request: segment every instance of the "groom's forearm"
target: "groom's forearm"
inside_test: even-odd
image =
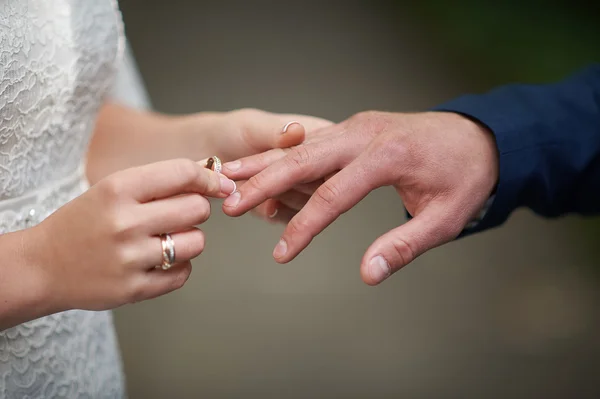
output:
[[[217,125],[220,120],[219,114],[214,113],[198,114],[187,116],[170,116],[153,112],[143,111],[112,103],[108,103],[102,107],[97,120],[95,130],[89,148],[86,169],[87,176],[91,183],[95,183],[105,176],[120,170],[131,167],[173,158],[185,158],[198,159],[210,156],[213,151],[211,137],[211,132],[217,131]]]

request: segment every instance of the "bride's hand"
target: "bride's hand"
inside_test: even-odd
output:
[[[305,138],[305,132],[308,137],[316,131],[332,125],[330,121],[316,117],[293,114],[280,114],[254,109],[242,109],[221,114],[220,125],[213,133],[211,149],[213,147],[216,154],[225,162],[264,152],[276,148],[286,148],[301,144]],[[290,126],[290,122],[299,122]]]
[[[332,124],[328,120],[309,116],[289,114],[278,114],[252,109],[243,109],[227,112],[203,112],[178,116],[137,110],[114,103],[106,103],[98,116],[96,127],[87,156],[87,166],[86,173],[89,180],[94,183],[117,171],[132,167],[175,158],[202,159],[217,155],[225,162],[256,154],[275,148],[286,148],[302,143],[305,137],[305,131],[297,128],[287,129],[284,133],[283,128],[289,121],[298,121],[305,127],[308,134]]]
[[[61,208],[32,230],[36,263],[44,277],[45,287],[50,287],[55,311],[74,309],[96,310],[111,309],[127,303],[141,301],[165,294],[183,286],[191,272],[191,260],[204,250],[204,236],[202,231],[193,227],[206,221],[210,214],[210,204],[204,196],[224,198],[234,190],[232,181],[190,160],[183,159],[160,162],[115,173],[100,181],[85,193]],[[170,233],[175,245],[175,263],[168,271],[155,267],[163,262],[160,234]]]

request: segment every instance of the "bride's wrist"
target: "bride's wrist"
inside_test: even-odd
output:
[[[178,117],[174,125],[174,132],[182,138],[180,141],[185,147],[178,153],[190,154],[190,158],[198,160],[215,155],[219,155],[221,148],[222,134],[225,128],[226,120],[224,113],[208,112],[202,112]]]
[[[38,227],[28,229],[2,235],[2,242],[0,246],[3,252],[10,261],[5,263],[1,266],[3,278],[0,284],[0,289],[3,293],[4,302],[0,304],[0,331],[18,324],[63,310],[59,304],[59,298],[53,294],[53,283],[48,272],[44,266],[44,257],[40,250],[43,246],[38,239],[40,233]]]
[[[67,306],[68,300],[65,298],[66,294],[62,289],[67,283],[60,280],[58,276],[54,273],[61,268],[57,266],[58,258],[52,251],[52,247],[50,244],[55,238],[52,232],[46,231],[46,226],[43,222],[40,224],[22,231],[23,235],[21,239],[22,243],[21,249],[27,269],[31,271],[30,286],[31,296],[30,300],[34,303],[39,311],[45,315],[67,310],[71,309]]]

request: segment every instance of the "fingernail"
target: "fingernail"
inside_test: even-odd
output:
[[[371,277],[375,282],[379,283],[386,279],[386,278],[390,276],[391,272],[390,267],[388,263],[382,256],[379,255],[372,258],[369,264],[369,273]]]
[[[241,199],[241,195],[239,191],[236,191],[230,195],[224,202],[224,206],[229,207],[236,207],[239,203]]]
[[[299,124],[299,122],[295,121],[290,121],[292,122],[288,122],[284,127],[282,131],[282,134],[287,132],[288,128],[292,125],[295,124]]]
[[[233,194],[236,190],[236,183],[232,180],[229,179],[222,175],[219,176],[220,180],[220,189],[223,194],[229,195]]]
[[[269,215],[267,216],[270,218],[274,218],[278,213],[279,209],[277,208]]]
[[[275,258],[280,258],[282,257],[286,254],[287,250],[287,244],[285,240],[281,239],[274,249],[273,256]]]
[[[237,160],[235,161],[229,162],[224,164],[223,167],[231,171],[237,171],[241,166],[241,161]]]

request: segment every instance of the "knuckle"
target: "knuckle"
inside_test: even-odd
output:
[[[382,159],[386,161],[398,161],[402,160],[405,161],[410,159],[410,152],[406,142],[398,137],[392,137],[386,134],[371,142],[370,150],[375,154],[374,159]]]
[[[208,194],[215,194],[220,192],[221,190],[221,185],[219,177],[217,174],[206,170],[206,174],[205,191]]]
[[[366,110],[357,113],[353,115],[350,119],[350,120],[355,121],[363,121],[371,119],[379,114],[379,112],[378,111],[370,110]]]
[[[359,126],[359,129],[362,134],[366,134],[374,137],[387,130],[390,123],[390,117],[387,113],[379,111],[364,111],[356,114],[349,119],[350,124]]]
[[[135,303],[143,301],[147,297],[146,289],[146,285],[141,278],[132,278],[128,283],[125,291],[125,302],[130,303]]]
[[[326,183],[322,185],[315,191],[314,196],[315,200],[320,207],[325,209],[330,210],[334,209],[338,198],[339,198],[340,192],[334,184]]]
[[[309,228],[308,222],[305,218],[298,214],[291,219],[286,230],[289,236],[293,236],[299,234],[306,234]]]
[[[114,210],[108,214],[107,219],[111,235],[119,241],[126,238],[134,236],[137,232],[139,227],[137,221],[133,218],[129,216],[125,212],[121,212]]]
[[[196,162],[189,159],[181,159],[175,161],[173,166],[175,170],[174,171],[175,175],[180,177],[186,182],[190,183],[196,180],[199,174],[199,167]]]
[[[97,188],[101,194],[103,201],[113,202],[119,199],[123,191],[122,188],[123,186],[121,180],[118,176],[109,176],[97,184]]]
[[[379,111],[369,110],[365,110],[367,111],[362,111],[352,116],[349,120],[353,123],[365,124],[369,124],[373,123],[381,118],[385,114]]]
[[[250,177],[250,179],[246,183],[254,189],[260,192],[264,192],[266,188],[266,183],[262,174],[260,173]]]
[[[262,120],[265,116],[266,112],[255,108],[245,108],[237,110],[231,112],[232,119],[238,121],[234,125],[240,136],[246,140],[248,140],[252,134],[252,127],[256,121]]]
[[[200,195],[194,195],[191,200],[191,204],[190,208],[193,213],[193,218],[196,223],[202,223],[206,221],[210,217],[211,211],[211,206],[209,201],[204,197]]]
[[[218,174],[207,169],[203,169],[198,172],[200,178],[193,182],[196,191],[202,194],[209,195],[215,195],[221,191],[220,188],[221,183]]]
[[[392,242],[392,247],[394,251],[396,256],[400,259],[401,263],[400,267],[404,266],[411,262],[415,259],[417,254],[415,246],[409,243],[409,241],[400,237],[396,237]]]
[[[296,169],[299,169],[309,164],[312,157],[309,150],[304,145],[300,145],[293,148],[285,159],[289,166]]]
[[[127,268],[128,269],[137,265],[139,257],[137,253],[129,247],[125,246],[119,246],[116,251],[115,258],[116,256],[116,263],[122,267],[124,272]]]
[[[243,108],[234,112],[243,119],[252,119],[260,117],[266,112],[255,108],[247,107],[248,108]]]

